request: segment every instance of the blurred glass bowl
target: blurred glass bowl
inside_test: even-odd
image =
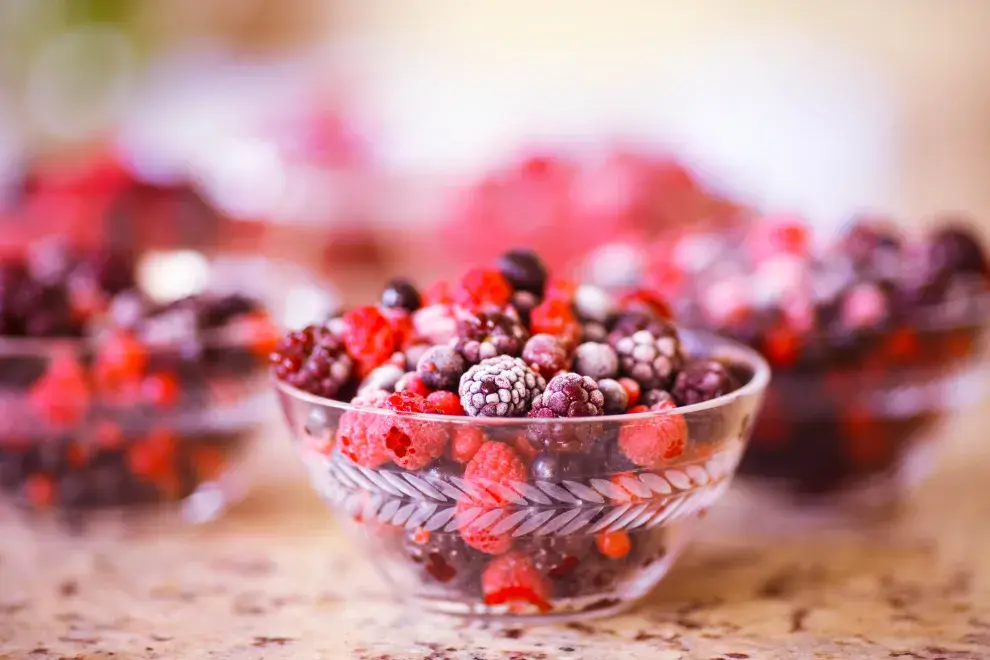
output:
[[[696,355],[720,358],[743,374],[745,386],[731,394],[700,404],[659,412],[568,420],[483,418],[403,414],[315,397],[277,381],[276,387],[284,415],[313,484],[384,577],[396,596],[407,598],[430,610],[478,618],[570,619],[608,615],[633,603],[662,579],[694,533],[697,523],[728,488],[770,377],[768,365],[755,351],[706,333],[687,333]],[[516,465],[517,478],[483,479],[447,455],[418,471],[406,471],[390,463],[373,467],[353,462],[355,445],[378,435],[441,438],[450,446],[464,442],[508,444],[528,466]],[[534,455],[526,435],[532,433],[589,434],[596,439],[590,452]],[[632,463],[619,446],[631,439],[669,441],[668,450],[647,468]]]

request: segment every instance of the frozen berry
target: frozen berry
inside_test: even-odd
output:
[[[459,386],[462,406],[470,416],[498,417],[522,416],[528,411],[532,400],[543,391],[546,385],[545,380],[526,365],[522,360],[508,356],[498,356],[484,360],[473,366],[462,376]]]
[[[412,371],[402,375],[396,383],[395,388],[395,392],[406,392],[424,397],[430,393],[430,389],[422,380],[418,372]]]
[[[390,461],[390,456],[385,446],[382,428],[382,416],[375,413],[352,410],[344,413],[341,417],[336,436],[336,442],[341,454],[359,465],[374,469]],[[373,407],[383,407],[384,400],[376,403]],[[355,406],[359,404],[352,401]]]
[[[603,414],[604,397],[593,379],[573,372],[566,372],[556,376],[548,382],[544,391],[533,399],[532,406],[533,414],[537,413],[542,409],[547,409],[553,412],[557,417],[579,417],[598,416]]]
[[[574,306],[579,318],[583,321],[591,321],[604,324],[615,312],[614,302],[609,294],[599,287],[588,285],[580,285],[574,293]]]
[[[439,531],[420,534],[424,530],[418,529],[408,532],[405,536],[404,548],[409,559],[421,569],[430,580],[449,586],[466,587],[471,578],[478,579],[475,560],[476,554],[472,552],[458,535]]]
[[[529,468],[530,475],[534,480],[547,481],[553,483],[558,483],[564,480],[572,480],[581,476],[583,471],[581,458],[578,454],[568,453],[560,453],[552,451],[542,451],[534,457]]]
[[[488,482],[504,485],[511,488],[513,483],[525,483],[527,475],[526,466],[514,449],[506,444],[494,441],[487,441],[480,446],[465,468],[464,477],[468,482],[472,482],[484,488]],[[505,499],[497,492],[493,491],[489,493],[497,502],[502,503]]]
[[[389,308],[397,308],[406,310],[412,312],[420,308],[422,301],[421,297],[417,289],[408,279],[402,278],[395,278],[388,282],[382,293],[381,300],[382,306]]]
[[[83,420],[89,410],[91,399],[90,387],[83,368],[74,355],[66,354],[54,358],[43,376],[31,386],[28,398],[32,407],[48,423],[58,426],[71,427]]]
[[[552,607],[549,601],[549,586],[544,578],[527,557],[519,553],[511,552],[491,560],[482,573],[482,586],[485,604],[492,606],[499,605],[532,606],[542,612],[550,611]]]
[[[299,370],[285,376],[285,380],[293,386],[321,397],[333,398],[339,393],[350,377],[353,369],[353,362],[347,353],[342,340],[323,328],[313,328],[313,348]]]
[[[453,432],[453,436],[451,440],[450,453],[451,458],[455,461],[462,464],[466,464],[474,457],[478,450],[485,441],[484,433],[477,426],[458,425]]]
[[[619,339],[613,344],[618,355],[622,374],[636,380],[643,389],[666,388],[683,362],[683,357],[676,329],[668,323],[659,335],[649,330],[641,330]]]
[[[538,334],[532,336],[526,343],[523,349],[522,356],[523,360],[535,371],[546,378],[551,377],[568,368],[568,353],[557,337],[546,334]]]
[[[497,270],[482,268],[474,268],[463,276],[454,292],[454,302],[466,308],[476,308],[488,305],[501,307],[507,304],[512,294],[512,287],[503,275]]]
[[[652,407],[662,403],[667,403],[676,404],[676,400],[668,391],[660,389],[647,390],[642,394],[641,401],[642,404],[648,407]]]
[[[440,345],[431,347],[421,356],[416,369],[423,382],[432,390],[441,390],[456,391],[462,376],[466,368],[466,364],[460,353],[452,347]]]
[[[387,453],[396,464],[408,470],[420,470],[442,455],[446,449],[447,429],[438,423],[403,417],[382,417],[381,424],[384,430],[384,445]],[[384,409],[404,413],[441,414],[441,411],[423,397],[409,392],[398,392],[390,395],[384,402]]]
[[[465,518],[459,527],[458,531],[465,544],[480,552],[491,555],[500,555],[509,551],[513,544],[513,538],[510,531],[493,531],[498,519],[492,521],[485,516],[485,509],[479,514],[477,504],[469,500],[463,500],[456,505],[457,515],[468,516],[470,511],[473,515],[469,518]]]
[[[354,309],[343,316],[344,326],[343,339],[348,353],[355,361],[357,375],[363,378],[376,367],[387,361],[394,352],[399,349],[399,338],[389,321],[376,306],[366,306]]]
[[[519,356],[528,337],[528,332],[519,320],[509,315],[494,309],[464,315],[458,322],[458,337],[456,348],[470,365],[485,359],[501,355]]]
[[[901,244],[900,238],[893,230],[878,223],[866,220],[855,223],[847,230],[840,243],[843,253],[848,256],[854,265],[861,269],[870,268],[881,252],[898,252]]]
[[[608,337],[608,330],[605,324],[593,321],[589,322],[585,322],[581,324],[581,342],[595,342],[602,343],[607,341]]]
[[[588,342],[578,345],[574,355],[574,371],[580,374],[596,380],[607,378],[615,378],[618,373],[619,364],[618,356],[613,348],[607,344]]]
[[[669,320],[674,317],[669,303],[658,291],[651,289],[636,289],[623,295],[619,301],[619,307],[626,313],[638,313],[662,320]]]
[[[963,223],[954,221],[931,234],[928,244],[927,256],[930,270],[937,276],[961,274],[974,275],[987,275],[989,271],[986,255],[973,229]]]
[[[585,561],[585,559],[591,551],[591,536],[578,534],[563,536],[554,535],[531,537],[525,548],[526,553],[530,556],[534,565],[540,573],[552,581],[560,583],[565,581],[572,582],[573,577]]]
[[[461,416],[465,415],[465,411],[461,405],[459,396],[454,392],[443,390],[440,390],[429,393],[426,398],[429,402],[441,411],[442,415]]]
[[[739,388],[739,384],[731,373],[722,363],[715,360],[698,360],[689,363],[677,376],[672,392],[674,398],[682,405],[690,405],[713,399],[730,393]]]
[[[628,408],[629,399],[627,391],[618,381],[606,378],[598,381],[598,386],[604,397],[603,411],[605,415],[612,415],[623,414]]]
[[[619,446],[624,455],[635,464],[643,467],[654,468],[663,466],[666,461],[676,458],[682,454],[687,440],[687,426],[684,417],[674,412],[656,416],[647,421],[627,424],[619,432]],[[650,410],[663,411],[672,410],[674,405],[662,403]]]
[[[515,312],[520,321],[525,327],[529,327],[531,320],[531,312],[540,302],[538,298],[532,293],[525,291],[516,291],[510,300],[510,306]]]
[[[421,472],[421,475],[438,482],[442,482],[449,481],[451,477],[462,477],[464,470],[464,466],[460,463],[450,458],[445,457],[442,457],[432,462],[426,469]]]
[[[561,300],[547,299],[531,311],[530,318],[530,329],[533,334],[548,334],[557,337],[565,347],[573,348],[581,338],[581,326],[572,311],[570,303]]]
[[[623,377],[616,380],[620,384],[627,393],[628,405],[630,408],[638,404],[640,401],[642,390],[639,384],[634,379]]]
[[[416,335],[430,342],[435,345],[444,344],[457,337],[458,322],[451,307],[447,305],[430,305],[422,308],[413,313],[412,321]]]
[[[450,283],[444,280],[437,280],[422,293],[422,306],[445,305],[449,305],[454,302]]]
[[[840,300],[840,320],[845,328],[853,330],[866,330],[879,327],[887,320],[889,313],[889,305],[887,297],[881,287],[871,283],[860,283],[852,286],[843,293]]]
[[[504,254],[498,261],[498,268],[507,281],[517,290],[531,293],[537,296],[543,295],[547,279],[547,271],[540,259],[533,251],[524,249],[515,249]]]
[[[541,421],[527,426],[526,434],[529,444],[535,451],[548,450],[553,452],[570,453],[587,453],[592,449],[603,432],[602,424],[591,423],[573,424],[547,422]],[[535,420],[542,420],[559,419],[563,417],[547,407],[532,409],[527,416]]]
[[[379,390],[370,388],[360,392],[356,396],[351,399],[350,404],[354,406],[372,408],[379,408],[383,406],[385,401],[392,392],[384,390]]]

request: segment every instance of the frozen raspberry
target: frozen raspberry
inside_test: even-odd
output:
[[[676,401],[670,392],[660,389],[654,389],[643,392],[641,399],[641,403],[649,408],[662,403],[671,403],[676,405]]]
[[[458,321],[458,339],[455,347],[469,364],[475,364],[485,359],[501,355],[519,356],[528,337],[526,329],[518,319],[494,309],[465,315]]]
[[[449,305],[454,302],[451,284],[444,280],[438,280],[425,290],[422,295],[422,306],[443,305]]]
[[[470,522],[466,522],[459,527],[458,531],[465,544],[483,553],[493,555],[500,555],[509,551],[513,543],[513,538],[510,531],[493,533],[492,529],[498,521],[493,521],[488,524],[482,524],[475,522],[485,515],[484,510],[481,514],[472,518]],[[467,512],[477,508],[477,504],[465,500],[458,503],[456,508],[459,514],[467,515]]]
[[[497,441],[487,441],[480,446],[465,468],[464,477],[467,481],[484,488],[488,482],[504,485],[511,488],[513,483],[525,483],[527,475],[527,467],[516,451],[508,445]],[[498,504],[504,504],[504,498],[493,490],[488,493]]]
[[[344,326],[343,338],[348,354],[355,360],[358,377],[363,378],[376,367],[387,361],[394,352],[399,349],[399,337],[387,318],[376,306],[366,306],[354,309],[343,316]]]
[[[698,360],[689,363],[677,376],[672,392],[675,399],[682,405],[690,405],[713,399],[730,393],[739,388],[739,384],[729,370],[721,363],[715,360]]]
[[[574,355],[574,371],[582,375],[587,376],[595,380],[610,378],[614,378],[618,375],[619,363],[618,356],[613,348],[607,344],[587,342],[578,346]]]
[[[573,347],[579,341],[581,334],[581,328],[580,324],[573,314],[570,303],[562,300],[554,299],[547,299],[531,311],[530,331],[534,334],[548,334],[557,337],[565,347]]]
[[[452,308],[447,305],[432,305],[421,308],[414,313],[412,319],[415,332],[417,336],[435,345],[444,344],[457,337],[458,324]]]
[[[541,574],[527,557],[519,553],[508,553],[491,560],[484,570],[482,576],[482,587],[484,595],[484,602],[488,605],[532,606],[543,612],[551,610],[552,606],[548,600],[550,592],[549,586]]]
[[[336,442],[341,454],[353,462],[365,467],[374,469],[388,462],[391,457],[385,446],[381,415],[373,413],[366,413],[352,410],[344,413],[341,417],[336,435]],[[368,407],[380,408],[384,406],[384,400]]]
[[[566,372],[556,376],[548,382],[544,391],[533,399],[531,416],[537,416],[542,409],[551,410],[557,417],[579,417],[598,416],[603,415],[604,397],[593,379],[573,372]]]
[[[526,343],[523,349],[522,358],[535,372],[545,377],[552,377],[559,372],[568,368],[569,361],[567,351],[556,336],[545,334],[538,334],[532,336]]]
[[[321,397],[334,398],[349,379],[353,368],[353,362],[346,351],[342,340],[322,327],[310,326],[301,332],[290,334],[276,349],[271,358],[275,365],[276,375],[288,384]]]
[[[500,417],[522,416],[528,411],[533,398],[542,392],[546,385],[545,380],[526,365],[521,359],[508,356],[498,356],[484,360],[473,366],[462,376],[459,388],[462,405],[469,416]]]
[[[394,391],[397,384],[404,374],[404,370],[397,365],[388,363],[374,369],[361,383],[358,389],[359,394],[363,392],[371,390]]]
[[[613,415],[622,414],[627,410],[629,402],[628,394],[624,387],[616,380],[606,378],[598,381],[598,386],[604,397],[603,411],[605,415]]]
[[[384,406],[384,402],[392,392],[384,390],[368,389],[361,392],[356,396],[351,399],[350,403],[354,406],[372,408],[380,408]]]
[[[395,392],[406,392],[424,397],[430,393],[430,389],[422,380],[418,372],[406,372],[396,383],[395,388]]]
[[[459,396],[454,392],[443,390],[440,390],[429,393],[426,398],[429,402],[441,411],[442,414],[453,416],[464,416],[465,412],[460,402]]]
[[[381,303],[383,307],[403,309],[407,311],[412,312],[420,308],[422,302],[421,297],[417,289],[408,279],[402,278],[396,278],[388,282],[383,291],[381,297]]]
[[[574,297],[574,308],[579,318],[583,321],[591,321],[604,324],[616,311],[614,302],[609,294],[599,287],[591,285],[582,285],[577,288]]]
[[[466,364],[460,353],[452,347],[440,345],[429,348],[420,358],[416,369],[422,381],[432,390],[442,390],[455,391],[466,368]]]
[[[399,308],[391,308],[383,307],[380,311],[387,320],[396,337],[396,344],[399,349],[404,348],[408,343],[412,343],[417,337],[413,323],[412,315],[409,311]]]
[[[437,423],[402,417],[383,417],[381,421],[384,446],[388,455],[397,465],[411,471],[423,469],[445,452],[447,437],[447,430]],[[409,392],[398,392],[390,395],[385,401],[383,407],[388,410],[405,413],[441,414],[441,411],[423,397]]]
[[[464,307],[473,309],[488,305],[502,307],[508,303],[512,293],[512,286],[500,272],[494,269],[474,268],[464,275],[454,293],[454,302]]]
[[[478,428],[474,426],[458,425],[454,432],[451,442],[450,453],[451,458],[458,463],[465,464],[471,460],[485,441],[484,433]]]
[[[547,270],[536,253],[530,250],[522,249],[515,249],[504,254],[498,261],[497,265],[499,270],[505,278],[516,290],[528,292],[537,296],[542,296],[547,280]]]
[[[680,456],[684,449],[687,439],[687,425],[682,415],[674,414],[667,414],[642,422],[627,424],[620,430],[618,444],[624,455],[636,465],[649,468],[661,467],[665,462]],[[662,403],[648,410],[662,411],[675,409],[674,404]]]
[[[683,357],[679,340],[676,330],[672,325],[667,324],[659,335],[647,330],[640,330],[629,336],[620,338],[613,344],[618,355],[622,373],[638,382],[643,389],[666,388],[683,362]]]

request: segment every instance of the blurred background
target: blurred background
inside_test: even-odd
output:
[[[614,238],[636,241],[695,223],[732,223],[742,208],[802,215],[825,235],[860,211],[887,212],[909,227],[925,223],[935,211],[964,210],[978,219],[990,217],[990,4],[968,0],[837,0],[828,3],[617,0],[608,4],[557,0],[488,2],[347,0],[3,0],[0,7],[0,238],[8,251],[53,234],[156,251],[185,250],[178,259],[159,259],[152,276],[169,282],[196,267],[196,255],[262,256],[305,269],[302,285],[266,270],[286,305],[306,308],[319,288],[347,301],[368,299],[389,273],[404,269],[426,281],[519,242],[543,249],[558,268],[572,265],[591,248]]]

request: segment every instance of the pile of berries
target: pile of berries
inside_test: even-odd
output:
[[[740,471],[786,480],[802,493],[831,493],[868,477],[895,472],[920,435],[938,420],[943,395],[928,386],[971,361],[989,312],[990,269],[985,251],[970,222],[944,217],[925,236],[913,241],[876,218],[856,221],[833,244],[821,246],[804,223],[793,219],[765,219],[740,236],[686,235],[653,267],[653,285],[668,284],[667,293],[678,305],[678,316],[694,326],[707,327],[759,349],[775,370],[764,408]],[[906,387],[928,387],[924,402],[896,397]]]
[[[683,415],[667,414],[626,423],[619,415],[664,411],[721,397],[738,389],[749,376],[712,358],[689,358],[665,302],[646,290],[615,297],[598,288],[550,277],[540,258],[529,250],[513,250],[503,255],[493,268],[472,268],[459,281],[438,283],[421,291],[405,278],[388,282],[378,304],[353,309],[320,325],[287,334],[271,356],[274,373],[283,383],[318,396],[353,404],[312,449],[323,455],[336,454],[365,468],[414,472],[446,483],[453,479],[475,485],[545,483],[620,477],[705,457],[737,429],[719,426],[714,412],[706,425],[690,431]],[[519,602],[543,610],[552,598],[569,598],[607,592],[665,554],[665,528],[527,539],[466,525],[455,531],[399,530],[405,539],[401,556],[418,570],[425,584],[480,594],[488,605]],[[479,423],[443,423],[437,416],[475,418]],[[484,424],[512,418],[531,420],[528,424]]]
[[[231,410],[254,392],[277,335],[258,301],[239,295],[200,295],[164,305],[151,302],[135,285],[134,262],[124,254],[74,252],[44,249],[33,252],[28,258],[0,263],[0,315],[6,347],[0,347],[0,403],[7,412],[0,424],[0,490],[19,502],[37,508],[55,507],[68,512],[186,497],[198,485],[219,475],[247,440],[247,428],[221,420],[217,413]],[[45,339],[41,344],[26,339]]]

